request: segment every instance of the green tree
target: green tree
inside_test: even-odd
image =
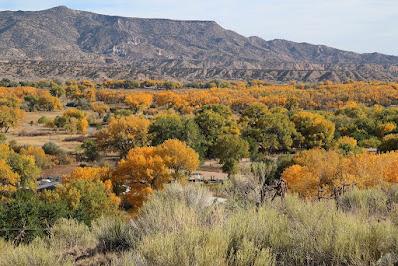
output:
[[[7,138],[5,134],[4,133],[0,133],[0,144],[2,144],[6,142],[7,140]]]
[[[0,205],[0,232],[0,237],[17,244],[23,242],[27,242],[31,241],[37,237],[41,237],[47,235],[51,226],[59,219],[68,217],[68,209],[66,203],[62,201],[48,202],[42,201],[35,192],[27,190],[20,190],[16,192],[14,199],[4,204]]]
[[[378,148],[379,151],[382,152],[386,152],[398,150],[398,135],[396,134],[391,134],[389,135],[388,135],[383,138],[382,142]]]
[[[277,153],[289,151],[292,149],[294,143],[298,136],[298,134],[295,128],[295,124],[291,122],[287,114],[287,110],[275,110],[272,112],[261,106],[250,106],[242,115],[241,123],[244,129],[242,133],[243,137],[250,143],[250,148],[252,159],[261,159],[268,153]]]
[[[66,117],[62,116],[56,116],[54,120],[54,125],[58,128],[64,128],[67,123],[68,122]]]
[[[249,154],[248,149],[249,151],[249,146],[247,142],[243,140],[240,136],[236,135],[222,135],[217,141],[215,147],[215,154],[218,159],[222,165],[223,171],[231,175],[236,173],[238,169],[238,165],[240,160]]]
[[[156,146],[161,144],[165,141],[169,139],[177,139],[182,140],[184,131],[184,125],[181,116],[174,114],[169,115],[162,115],[156,118],[151,124],[149,128],[149,133],[151,137],[151,142],[152,146]]]
[[[74,180],[57,189],[56,196],[67,201],[72,217],[89,225],[90,225],[93,220],[104,215],[115,215],[118,211],[118,206],[114,200],[108,195],[106,185],[100,180],[96,180],[92,181],[88,180]]]
[[[81,147],[83,150],[83,154],[86,160],[91,161],[95,161],[99,159],[100,158],[100,154],[98,150],[98,147],[94,139],[86,139],[81,146]]]
[[[43,145],[42,148],[44,150],[45,154],[52,155],[59,155],[63,153],[65,153],[58,145],[52,142],[48,142]]]
[[[203,149],[202,145],[203,141],[203,137],[200,133],[199,127],[192,118],[188,117],[182,117],[178,115],[163,115],[156,118],[152,123],[149,128],[149,133],[151,137],[151,144],[154,146],[160,145],[167,140],[172,139],[177,139],[185,142],[189,146],[194,149],[203,157]]]
[[[214,158],[216,151],[214,146],[218,140],[220,136],[227,135],[240,135],[240,130],[237,123],[232,114],[231,110],[228,106],[222,105],[208,105],[200,109],[195,117],[195,121],[199,127],[201,133],[204,138],[204,143],[203,145],[205,154],[207,158]]]
[[[51,83],[50,93],[52,96],[60,98],[61,97],[65,95],[65,90],[63,86],[58,84],[54,82]]]

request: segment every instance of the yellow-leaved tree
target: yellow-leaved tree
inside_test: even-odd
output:
[[[314,113],[305,111],[300,111],[293,115],[292,120],[296,126],[296,130],[300,133],[302,137],[301,146],[305,148],[322,147],[327,147],[333,139],[335,130],[335,124],[331,121],[319,114]]]
[[[146,146],[148,142],[148,129],[151,122],[147,119],[136,116],[127,116],[129,117],[116,118],[112,118],[109,123],[108,127],[96,133],[96,137],[98,145],[101,149],[107,151],[118,152],[121,157],[125,157],[131,148]]]
[[[93,182],[100,181],[104,184],[107,195],[116,206],[120,205],[121,200],[113,191],[113,186],[111,178],[111,170],[106,167],[79,167],[75,169],[71,174],[63,178],[63,183],[66,184],[75,182],[80,181],[89,181]]]
[[[11,107],[5,106],[0,106],[0,131],[2,131],[6,133],[8,132],[10,128],[13,128],[17,126],[17,125],[23,117],[23,111],[22,111],[18,108]]]
[[[50,166],[51,166],[51,162],[50,158],[46,155],[44,151],[41,147],[33,146],[28,146],[26,147],[25,147],[20,150],[20,154],[23,155],[33,156],[35,159],[35,161],[36,165],[42,169],[44,169]]]
[[[96,113],[97,113],[100,118],[102,118],[110,109],[108,105],[104,103],[98,102],[96,102],[91,104],[91,109]]]
[[[149,93],[133,93],[128,95],[127,95],[125,99],[125,103],[131,108],[132,108],[134,112],[138,112],[143,110],[149,108],[153,101],[153,95]]]
[[[398,152],[394,152],[382,154],[365,153],[345,155],[333,150],[327,151],[320,149],[312,149],[297,154],[294,158],[294,165],[288,168],[283,172],[282,177],[286,182],[290,191],[298,194],[304,197],[336,197],[346,188],[354,186],[361,189],[379,186],[389,186],[398,183],[398,174],[396,170],[398,166]]]
[[[157,147],[158,154],[163,158],[168,168],[173,169],[176,179],[182,174],[186,174],[191,172],[197,169],[200,163],[199,156],[193,149],[187,146],[184,142],[174,139],[172,140],[168,140],[163,143]]]
[[[7,200],[7,198],[9,198],[12,193],[16,192],[20,178],[20,177],[17,173],[13,172],[11,168],[4,159],[0,159],[0,202]]]
[[[113,181],[120,186],[128,187],[126,198],[127,202],[131,205],[135,212],[151,194],[155,190],[162,189],[165,184],[177,179],[190,172],[196,170],[199,165],[199,157],[197,153],[183,142],[176,140],[168,140],[164,144],[154,147],[142,147],[134,148],[128,152],[127,157],[119,162],[113,174]]]
[[[164,160],[157,152],[156,147],[140,147],[132,149],[127,155],[126,158],[120,161],[113,175],[114,181],[118,184],[128,186],[130,190],[127,194],[127,201],[133,208],[137,208],[141,207],[143,203],[153,191],[155,189],[161,189],[163,185],[171,180],[170,172]]]

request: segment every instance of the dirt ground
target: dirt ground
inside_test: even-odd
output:
[[[201,174],[206,180],[212,179],[219,180],[223,180],[227,179],[227,174],[223,173],[221,167],[221,166],[217,161],[213,160],[207,160],[209,161],[205,161],[204,163],[196,172]]]
[[[63,149],[67,151],[75,151],[79,147],[81,143],[77,141],[67,141],[67,139],[72,138],[72,139],[78,137],[79,135],[68,134],[60,131],[58,132],[52,129],[45,128],[37,124],[37,121],[40,117],[45,116],[49,118],[54,118],[58,115],[62,115],[62,112],[26,112],[23,119],[19,125],[6,134],[8,141],[15,140],[18,144],[22,145],[26,145],[41,146],[48,142],[53,142],[59,146]],[[28,136],[34,133],[38,133],[41,135],[35,136]],[[33,124],[30,124],[32,120]]]
[[[63,165],[55,166],[49,169],[46,169],[42,171],[41,176],[42,178],[55,177],[59,177],[70,175],[75,168],[78,167],[78,164],[74,164],[70,165]]]

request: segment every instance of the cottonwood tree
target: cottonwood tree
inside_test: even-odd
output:
[[[172,139],[177,139],[184,142],[192,148],[196,150],[203,157],[203,149],[202,145],[204,137],[201,134],[198,126],[192,118],[190,117],[181,116],[176,114],[168,114],[156,117],[149,127],[149,132],[151,140],[151,144],[154,146],[161,144],[167,140]]]
[[[197,169],[199,165],[200,161],[199,160],[199,155],[192,148],[188,147],[185,143],[174,139],[166,141],[162,144],[156,147],[158,154],[162,157],[166,164],[168,168],[172,169],[174,173],[174,177],[175,179],[179,178],[181,174],[187,174]]]
[[[12,128],[17,127],[18,121],[19,123],[23,116],[23,112],[18,108],[16,108],[5,106],[0,106],[0,131],[7,133],[11,127]]]
[[[321,149],[313,149],[298,153],[294,158],[294,165],[288,168],[283,172],[282,177],[287,183],[289,190],[298,194],[304,197],[313,198],[333,198],[337,199],[345,189],[354,186],[361,188],[368,188],[378,186],[390,186],[398,182],[398,175],[396,170],[396,166],[398,161],[398,153],[394,152],[382,154],[362,153],[351,155],[345,155],[333,150],[326,151]]]
[[[107,151],[118,152],[121,157],[125,157],[132,148],[146,146],[149,140],[148,137],[148,130],[150,123],[150,121],[144,118],[141,118],[137,116],[127,116],[129,117],[112,118],[109,123],[108,127],[100,131],[95,135],[97,142],[98,146],[103,150]]]
[[[1,159],[0,160],[0,203],[6,201],[11,195],[17,191],[18,185],[20,181],[20,176],[12,170],[5,160]]]
[[[247,142],[243,140],[240,136],[236,135],[222,135],[217,141],[215,145],[215,155],[219,160],[222,165],[222,170],[230,175],[237,173],[239,163],[241,159],[249,155],[249,146]]]
[[[305,148],[322,147],[326,147],[330,144],[334,137],[335,127],[334,123],[328,120],[321,115],[315,113],[304,111],[300,111],[293,115],[292,119],[298,132],[302,135],[303,138],[301,142],[301,146]]]
[[[22,155],[15,153],[11,153],[9,157],[8,162],[12,170],[20,176],[20,186],[24,188],[29,189],[35,190],[37,186],[36,182],[38,177],[40,176],[41,170],[36,164],[34,156],[28,155]]]
[[[195,117],[195,121],[198,125],[202,135],[204,136],[204,148],[206,152],[206,158],[214,158],[217,151],[217,148],[214,147],[220,137],[226,135],[240,135],[240,130],[236,121],[233,116],[231,109],[227,106],[223,105],[209,105],[204,107],[198,111]]]
[[[96,102],[91,104],[91,109],[96,113],[97,113],[100,118],[102,118],[105,114],[109,112],[110,109],[109,106],[104,103],[98,102]]]
[[[131,190],[127,193],[126,200],[132,206],[134,210],[142,206],[143,202],[151,195],[154,190],[162,189],[165,184],[182,177],[182,174],[186,174],[197,169],[199,163],[198,154],[184,143],[177,140],[169,140],[161,145],[154,147],[142,147],[134,148],[128,152],[127,157],[119,162],[113,174],[113,182],[119,186],[128,186]]]
[[[139,148],[134,148],[128,152],[126,158],[120,161],[114,172],[113,177],[114,182],[119,185],[126,185],[130,187],[130,190],[127,195],[127,202],[135,209],[141,207],[144,202],[154,190],[162,188],[164,184],[171,180],[171,174],[164,160],[157,152],[156,147],[137,147]]]
[[[111,172],[110,168],[104,167],[79,167],[74,169],[70,175],[65,176],[62,180],[64,184],[68,184],[73,183],[79,181],[102,182],[104,186],[107,195],[110,201],[116,205],[120,205],[121,199],[115,194],[113,190],[114,190],[112,180]]]
[[[88,131],[89,124],[87,118],[86,113],[80,110],[75,108],[72,108],[65,111],[62,116],[57,116],[54,120],[54,124],[59,128],[63,128],[70,132],[74,133],[78,132],[79,133],[86,134]]]
[[[153,99],[153,95],[149,93],[134,93],[127,95],[125,99],[125,103],[136,113],[138,112],[146,109],[149,108],[152,103]]]
[[[261,105],[252,105],[245,110],[242,114],[241,123],[243,127],[242,135],[250,144],[250,148],[252,159],[259,159],[270,153],[278,153],[290,151],[298,137],[298,132],[296,131],[295,124],[290,120],[286,110],[284,109],[270,111]]]

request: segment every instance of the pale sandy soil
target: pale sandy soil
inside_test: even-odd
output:
[[[77,167],[78,167],[78,164],[74,164],[70,165],[65,165],[55,166],[49,169],[43,170],[41,176],[45,178],[50,177],[66,176],[72,173],[73,170]]]
[[[221,167],[221,166],[217,161],[213,160],[207,160],[209,161],[205,161],[203,165],[196,171],[194,172],[200,173],[206,180],[210,179],[223,180],[227,178],[227,174],[223,173]]]
[[[64,132],[60,131],[57,132],[52,129],[44,128],[36,123],[40,117],[45,116],[49,118],[54,118],[58,115],[62,115],[62,112],[26,112],[23,119],[19,125],[15,129],[11,129],[7,136],[7,141],[15,140],[18,144],[22,145],[26,145],[41,146],[48,142],[53,142],[58,145],[63,149],[67,151],[75,151],[82,143],[75,141],[65,141],[65,139],[78,137],[79,135],[68,134]],[[33,132],[44,134],[39,136],[20,136],[21,132],[25,135]],[[33,125],[29,124],[33,120]]]

